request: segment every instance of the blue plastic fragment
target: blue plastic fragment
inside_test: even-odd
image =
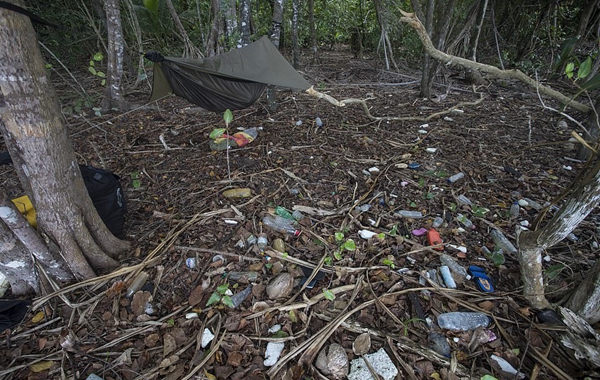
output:
[[[418,170],[420,168],[420,164],[418,163],[412,163],[408,165],[408,168],[412,170]]]
[[[488,277],[483,268],[474,265],[470,265],[468,269],[469,274],[472,276],[478,289],[483,292],[489,293],[494,292],[494,288],[491,279]]]

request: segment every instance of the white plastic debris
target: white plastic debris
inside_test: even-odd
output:
[[[426,152],[429,153],[435,153],[437,150],[437,148],[426,148]]]
[[[201,347],[203,348],[207,347],[210,342],[215,338],[214,334],[207,328],[205,328],[203,333],[202,336]]]
[[[377,233],[367,230],[359,230],[358,233],[361,238],[365,239],[369,239],[376,235],[377,235]]]
[[[295,124],[297,126],[301,126],[303,124],[302,120],[298,120]]]
[[[394,380],[398,374],[398,370],[383,348],[382,348],[372,354],[368,354],[364,356],[365,358],[377,373],[385,380]],[[374,380],[363,358],[353,359],[351,363],[351,369],[347,379],[351,380]]]
[[[279,358],[285,346],[284,342],[269,342],[267,345],[265,355],[265,359],[263,364],[268,367],[275,365]]]
[[[274,325],[268,329],[268,332],[272,334],[274,334],[281,330],[282,327],[281,324],[276,324]]]
[[[522,373],[517,371],[509,362],[504,359],[500,357],[495,355],[491,355],[491,359],[495,361],[496,363],[505,374],[511,376],[509,377],[513,377],[516,375],[518,379],[522,379],[525,378],[525,374]]]
[[[380,171],[380,169],[376,167],[372,167],[367,170],[371,173],[379,173]]]
[[[199,318],[199,314],[195,312],[189,312],[191,313],[186,313],[185,318],[188,319],[195,319]]]

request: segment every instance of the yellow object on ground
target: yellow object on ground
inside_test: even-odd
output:
[[[13,199],[12,201],[20,212],[23,214],[31,226],[37,229],[36,212],[29,198],[26,195],[21,197]]]

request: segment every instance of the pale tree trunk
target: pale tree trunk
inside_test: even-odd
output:
[[[320,62],[318,51],[318,43],[316,33],[316,29],[314,9],[314,0],[308,0],[309,23],[310,35],[312,54],[312,64],[319,64]]]
[[[292,39],[293,61],[293,68],[298,69],[300,65],[300,51],[298,39],[299,26],[300,0],[292,0]]]
[[[4,223],[0,220],[0,272],[5,275],[10,284],[13,296],[24,296],[33,294],[40,295],[40,286],[34,264],[29,252]],[[0,212],[4,211],[0,206]]]
[[[122,94],[123,61],[124,57],[124,41],[119,4],[119,0],[104,0],[105,11],[107,16],[108,46],[107,57],[108,55],[106,92],[100,107],[104,110],[109,110],[115,108],[122,111],[130,109]]]
[[[251,13],[250,0],[240,0],[240,31],[241,35],[239,43],[239,46],[242,47],[250,44],[250,34],[251,36],[250,27]]]
[[[487,10],[488,4],[488,0],[483,0],[478,3],[479,5],[477,12],[477,16],[473,32],[474,36],[470,39],[469,50],[467,55],[472,61],[477,62],[477,49],[479,40],[483,26],[484,21]],[[465,76],[468,81],[473,84],[480,85],[486,82],[485,81],[479,72],[480,71],[467,69],[465,72]]]
[[[212,25],[206,46],[206,56],[213,56],[222,52],[218,45],[218,41],[220,37],[223,33],[223,21],[221,15],[221,9],[219,0],[211,0],[212,21]]]
[[[238,27],[236,5],[236,0],[231,0],[227,3],[227,7],[225,10],[225,22],[227,38],[228,43],[227,44],[228,49],[237,45],[236,41],[237,42],[241,36],[237,35],[238,31]]]
[[[519,261],[524,288],[524,295],[533,307],[544,308],[548,306],[548,302],[545,297],[542,269],[542,253],[562,240],[575,229],[600,202],[600,160],[599,159],[588,172],[579,175],[583,178],[578,179],[571,195],[567,198],[565,203],[542,229],[535,231],[524,231],[518,236],[519,254]],[[579,314],[581,310],[573,310]]]
[[[140,27],[139,22],[132,0],[125,0],[129,22],[134,33],[137,47],[139,53],[144,52],[144,48],[142,38],[142,31]],[[136,81],[134,85],[137,88],[146,77],[145,67],[143,54],[140,54],[138,60],[138,66],[136,76]]]
[[[177,29],[184,44],[183,57],[190,58],[196,58],[201,57],[201,54],[189,37],[187,33],[171,0],[165,0],[168,9]]]
[[[7,233],[1,234],[9,241],[14,240],[15,244],[4,245],[4,249],[14,246],[15,250],[9,249],[14,254],[0,255],[0,272],[4,273],[12,284],[17,284],[12,287],[14,293],[18,292],[23,279],[38,294],[38,279],[33,269],[33,262],[30,258],[31,254],[40,263],[51,278],[60,284],[75,280],[72,274],[64,269],[65,265],[64,260],[58,255],[51,251],[38,234],[8,197],[4,189],[0,188],[0,223],[4,229],[8,228]],[[21,258],[14,261],[15,257]],[[0,252],[6,252],[2,248]]]
[[[270,39],[277,49],[280,49],[281,29],[282,31],[283,14],[284,0],[274,0],[273,7],[272,27]],[[272,111],[276,110],[277,106],[278,106],[277,102],[276,93],[274,86],[268,86],[266,91],[267,103],[267,108]]]
[[[49,82],[34,31],[28,18],[0,8],[0,129],[20,180],[26,192],[32,200],[37,212],[38,229],[46,234],[59,248],[69,268],[78,280],[95,277],[95,270],[115,268],[118,264],[112,257],[129,248],[129,243],[115,238],[106,227],[92,204],[84,184],[60,111],[56,95]]]
[[[392,45],[387,33],[387,21],[382,7],[381,0],[373,0],[374,5],[377,18],[381,31],[381,35],[379,43],[379,46],[383,47],[385,61],[386,63],[386,69],[390,71],[390,66],[389,62],[391,61],[395,69],[398,70],[398,67],[394,59]]]

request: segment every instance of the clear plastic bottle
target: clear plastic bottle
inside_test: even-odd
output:
[[[542,209],[543,207],[542,205],[535,201],[531,199],[527,198],[523,198],[523,200],[527,202],[529,206],[533,208],[538,211]]]
[[[275,214],[289,220],[294,220],[294,218],[291,212],[281,206],[277,206],[275,209]]]
[[[468,331],[473,330],[479,327],[486,327],[489,325],[490,321],[489,317],[485,314],[478,312],[450,312],[446,313],[440,314],[437,319],[438,324],[441,328],[456,331]]]
[[[448,267],[455,274],[462,279],[470,280],[471,276],[468,274],[466,269],[457,262],[454,258],[447,254],[443,254],[440,256],[440,260],[443,265]]]
[[[465,216],[461,214],[457,214],[456,219],[458,221],[463,224],[466,228],[471,229],[475,228],[474,227],[474,224]]]
[[[262,221],[264,225],[275,231],[285,233],[294,236],[299,236],[301,231],[294,226],[295,222],[294,220],[290,220],[277,215],[273,217],[269,216],[264,217]]]
[[[463,178],[464,177],[464,173],[460,172],[449,177],[447,180],[448,183],[454,183]]]
[[[419,211],[401,210],[397,212],[396,215],[397,216],[405,218],[409,218],[418,219],[423,217],[423,214]]]
[[[457,287],[456,283],[453,278],[449,268],[444,265],[439,268],[440,274],[447,288],[452,289],[456,289]]]
[[[267,246],[268,244],[268,238],[266,234],[262,233],[260,233],[256,242],[257,246],[262,253]]]
[[[514,202],[511,206],[509,212],[511,220],[512,219],[516,219],[519,215],[520,211],[520,207],[518,202]]]
[[[516,247],[498,230],[492,228],[490,234],[496,246],[504,252],[508,254],[516,254],[518,251]]]
[[[128,288],[127,287],[126,297],[130,298],[145,285],[149,277],[148,273],[144,272],[140,272],[134,279],[131,283]]]
[[[457,197],[457,200],[459,203],[471,206],[473,205],[472,201],[463,194],[462,194]]]
[[[450,345],[448,343],[445,335],[441,334],[437,332],[431,332],[428,336],[428,346],[434,351],[441,355],[446,357],[450,357],[451,351]]]
[[[442,217],[436,216],[433,221],[432,224],[433,227],[436,228],[440,227],[443,224],[444,220]]]
[[[227,198],[246,198],[251,197],[252,194],[251,189],[247,188],[233,188],[235,189],[230,189],[223,192],[223,196]]]

